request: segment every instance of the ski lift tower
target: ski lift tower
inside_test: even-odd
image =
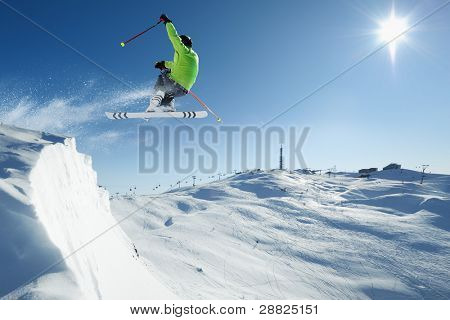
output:
[[[421,180],[420,184],[423,184],[424,179],[425,175],[425,170],[431,165],[424,165],[426,164],[419,166],[421,168],[422,172]]]
[[[284,170],[283,159],[283,145],[280,146],[280,151],[279,166],[279,170]]]

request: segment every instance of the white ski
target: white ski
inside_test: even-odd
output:
[[[137,119],[141,119],[162,118],[206,118],[209,114],[205,111],[189,111],[185,112],[178,111],[174,112],[143,112],[139,113],[127,112],[106,112],[106,117],[112,120]]]

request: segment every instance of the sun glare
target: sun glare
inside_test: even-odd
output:
[[[390,16],[387,20],[380,22],[380,27],[378,31],[379,36],[381,41],[384,43],[392,41],[389,45],[389,49],[391,58],[394,63],[395,60],[396,53],[396,49],[398,42],[404,38],[404,35],[401,35],[408,28],[407,18],[401,18],[396,16],[393,9]],[[391,40],[396,39],[393,41]],[[398,37],[400,35],[402,36]]]

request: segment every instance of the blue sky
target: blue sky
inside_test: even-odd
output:
[[[149,89],[158,73],[153,67],[155,61],[172,59],[173,52],[163,27],[158,27],[124,48],[119,47],[120,42],[150,25],[164,12],[171,17],[179,31],[190,35],[201,60],[198,80],[193,90],[213,107],[229,125],[261,125],[381,44],[376,32],[379,21],[387,19],[394,4],[390,1],[324,1],[180,1],[37,1],[8,0],[9,4],[128,84],[124,85],[5,6],[0,2],[0,12],[2,48],[0,52],[0,117],[2,121],[28,127],[77,136],[79,151],[91,154],[101,184],[108,186],[111,191],[122,191],[135,184],[141,192],[151,191],[153,185],[175,181],[180,177],[175,173],[146,175],[137,173],[137,122],[110,122],[102,116],[106,109],[136,111],[146,108]],[[382,50],[346,75],[278,119],[272,124],[279,126],[312,127],[302,152],[309,167],[328,168],[336,165],[338,169],[351,170],[371,166],[380,167],[394,160],[412,168],[422,163],[430,164],[433,172],[450,172],[449,126],[450,110],[450,43],[447,38],[450,27],[450,6],[411,31],[398,45],[395,63],[391,61],[388,49]],[[395,1],[396,15],[407,17],[411,24],[446,1],[403,1]],[[199,108],[191,97],[178,100],[185,109]],[[211,118],[189,123],[195,128],[215,122]],[[157,126],[178,124],[158,121],[151,124]]]

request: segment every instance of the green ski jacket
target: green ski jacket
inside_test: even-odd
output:
[[[165,61],[165,67],[171,69],[169,77],[187,90],[191,89],[195,82],[198,74],[199,58],[195,51],[191,48],[189,48],[183,44],[173,24],[170,22],[166,24],[166,29],[170,40],[174,48],[175,52],[173,61]]]

